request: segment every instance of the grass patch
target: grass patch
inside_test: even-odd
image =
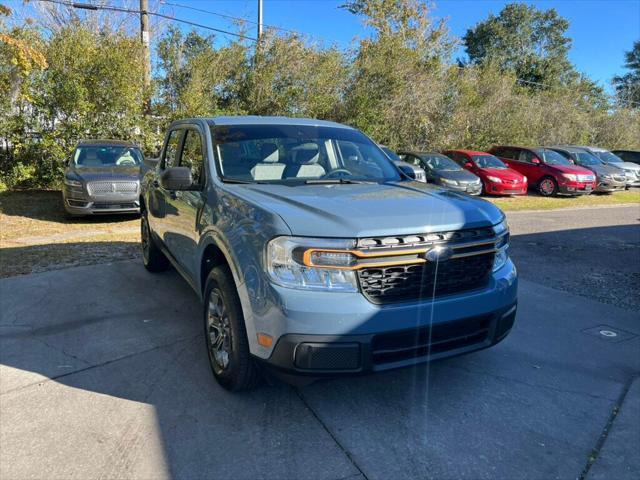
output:
[[[119,215],[67,218],[64,211],[61,193],[57,191],[0,191],[0,277],[6,277],[89,264],[102,263],[137,257],[139,253],[139,218],[134,215]]]
[[[557,209],[625,204],[640,203],[640,189],[632,189],[630,190],[617,192],[610,194],[593,194],[577,197],[543,197],[530,193],[526,196],[514,197],[484,197],[505,211],[546,210],[552,210]]]

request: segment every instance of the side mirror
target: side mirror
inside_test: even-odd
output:
[[[536,165],[540,165],[541,163],[541,161],[539,159],[535,158],[533,158],[531,162],[532,162],[532,164]]]
[[[406,165],[400,164],[402,165],[398,165],[398,168],[407,176],[414,180],[416,179],[416,177],[415,170],[408,165]]]
[[[193,180],[190,168],[186,167],[172,167],[163,171],[160,175],[159,182],[162,188],[169,191],[180,190],[190,190],[193,184]]]
[[[160,158],[151,158],[145,157],[144,159],[144,163],[149,167],[153,169],[154,168],[158,165],[159,159]]]
[[[467,168],[473,168],[474,164],[472,162],[468,161],[464,163],[464,167]]]

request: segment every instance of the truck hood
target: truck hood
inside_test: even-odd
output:
[[[357,238],[374,236],[403,235],[488,226],[501,222],[504,215],[497,207],[486,201],[418,182],[404,182],[383,184],[355,184],[303,185],[293,186],[269,184],[235,185],[229,189],[246,200],[269,209],[280,215],[290,228],[293,235],[319,237]]]

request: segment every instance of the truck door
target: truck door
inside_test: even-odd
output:
[[[198,260],[196,256],[200,233],[199,224],[199,218],[204,202],[205,171],[204,167],[204,137],[196,126],[187,126],[178,163],[179,166],[191,168],[193,183],[189,190],[175,191],[171,203],[176,212],[175,223],[172,224],[172,254],[190,276],[195,280]]]
[[[179,148],[180,148],[184,131],[180,127],[170,131],[167,137],[163,151],[157,167],[158,171],[154,182],[149,191],[149,222],[152,229],[168,248],[170,247],[166,242],[167,221],[171,221],[172,216],[175,216],[169,204],[171,193],[163,189],[159,184],[158,179],[163,170],[177,165]]]

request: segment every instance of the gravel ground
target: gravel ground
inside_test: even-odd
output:
[[[507,214],[512,233],[511,255],[523,278],[605,303],[632,310],[640,311],[640,207],[636,206],[563,210],[548,212],[515,212]]]

